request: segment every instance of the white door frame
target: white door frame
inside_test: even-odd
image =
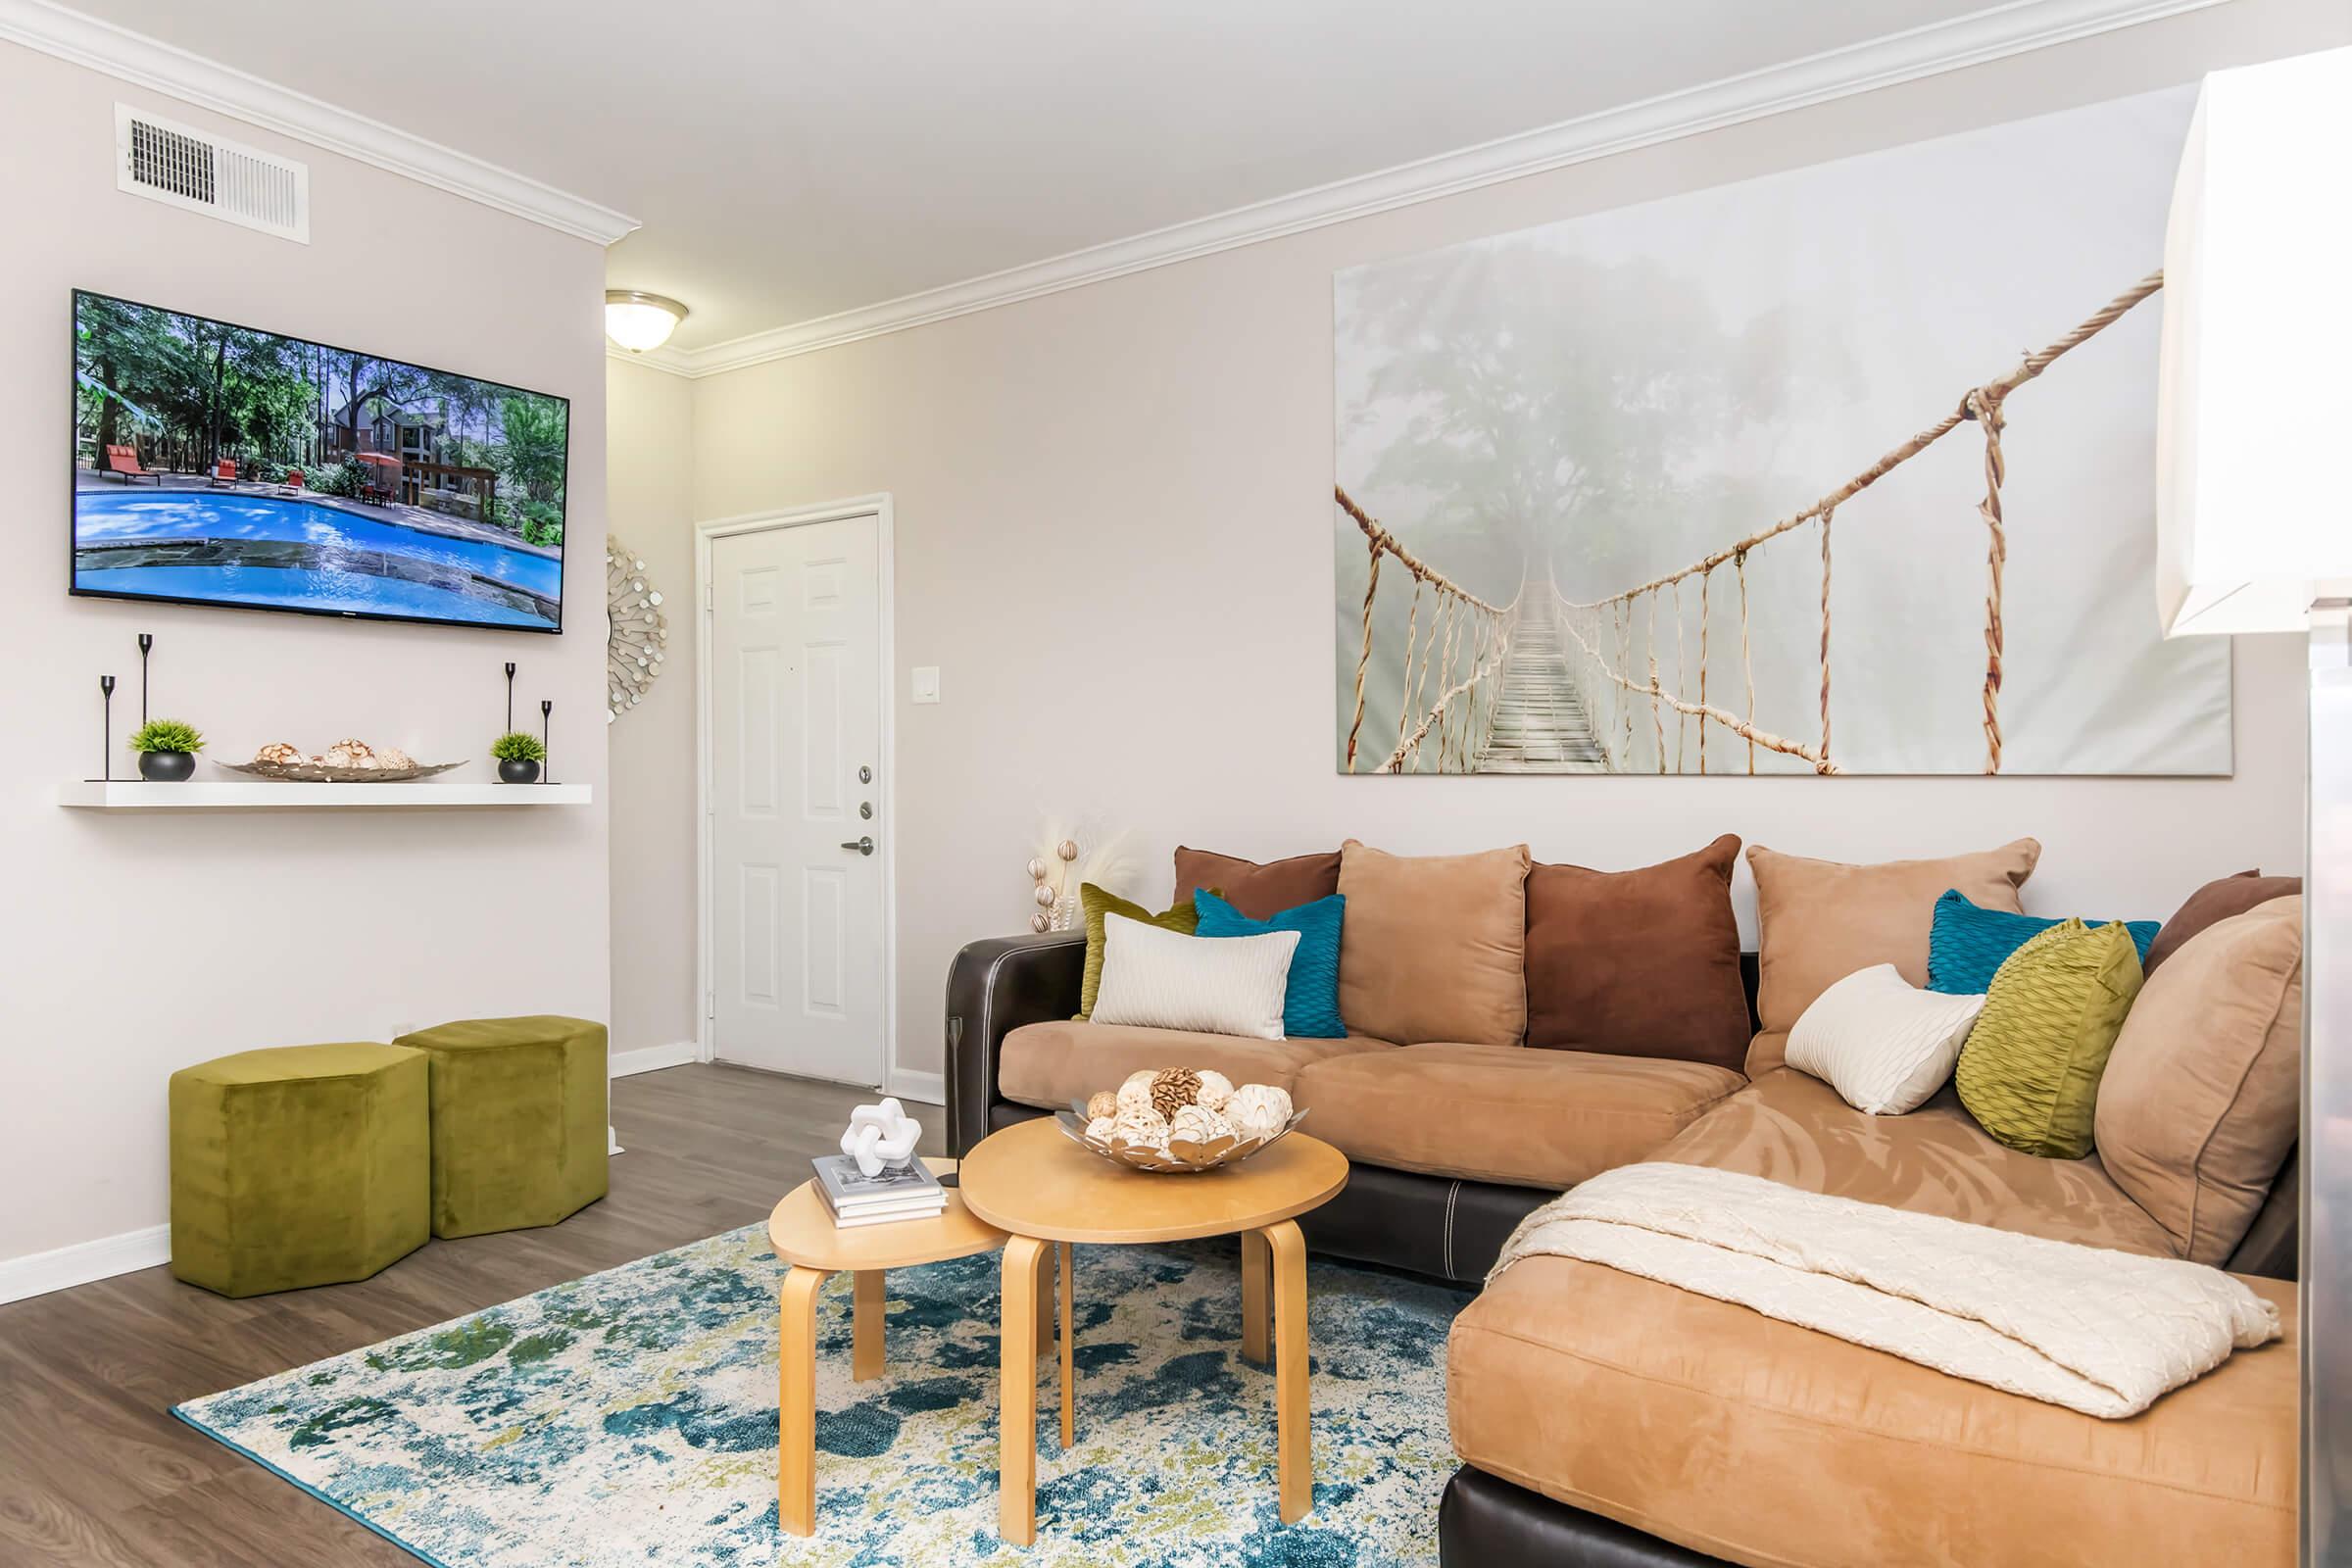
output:
[[[882,1063],[884,1092],[934,1102],[944,1097],[942,1075],[907,1072],[900,1066],[898,1043],[898,949],[895,848],[898,834],[895,729],[895,546],[892,497],[886,492],[822,504],[698,521],[695,526],[697,723],[697,1057],[706,1062],[715,1059],[712,1030],[715,989],[713,847],[711,789],[712,716],[713,540],[722,537],[873,516],[876,520],[878,559],[878,628],[877,670],[879,721],[881,906],[883,916]]]

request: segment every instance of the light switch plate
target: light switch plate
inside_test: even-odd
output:
[[[915,666],[911,671],[911,701],[915,704],[938,704],[941,700],[940,668],[936,666]]]

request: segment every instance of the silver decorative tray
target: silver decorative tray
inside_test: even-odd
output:
[[[435,775],[465,765],[464,761],[382,768],[332,766],[313,762],[283,763],[256,761],[238,763],[221,761],[217,765],[231,771],[271,781],[321,783],[384,783],[410,781]]]
[[[1165,1152],[1154,1146],[1112,1141],[1099,1142],[1086,1135],[1087,1120],[1082,1106],[1070,1111],[1055,1111],[1055,1122],[1068,1137],[1098,1155],[1130,1168],[1154,1173],[1201,1173],[1244,1160],[1274,1145],[1298,1126],[1307,1112],[1303,1109],[1296,1110],[1282,1129],[1265,1139],[1222,1138],[1203,1144],[1173,1140]]]

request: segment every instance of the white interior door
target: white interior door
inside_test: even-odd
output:
[[[843,1083],[879,1087],[884,1073],[884,920],[881,792],[879,518],[866,515],[714,536],[710,541],[710,809],[713,1054],[720,1059]]]

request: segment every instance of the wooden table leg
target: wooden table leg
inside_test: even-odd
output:
[[[1054,1324],[1053,1307],[1056,1259],[1056,1251],[1054,1246],[1042,1243],[1037,1267],[1037,1298],[1041,1305],[1036,1327],[1036,1348],[1041,1357],[1049,1356],[1054,1348]]]
[[[1312,1504],[1312,1467],[1309,1399],[1309,1360],[1306,1314],[1307,1304],[1303,1239],[1296,1223],[1287,1220],[1260,1231],[1268,1247],[1273,1298],[1278,1433],[1278,1486],[1280,1514],[1285,1523],[1297,1522],[1310,1511]]]
[[[1036,1405],[1040,1257],[1048,1251],[1047,1243],[1015,1235],[1007,1238],[1002,1262],[1000,1428],[1001,1432],[1000,1535],[1007,1544],[1031,1544],[1035,1535]]]
[[[779,1522],[784,1533],[805,1537],[814,1532],[813,1435],[815,1364],[815,1304],[818,1292],[828,1275],[822,1271],[794,1265],[786,1275],[781,1288],[779,1402],[780,1412],[778,1479]]]
[[[1061,1405],[1060,1420],[1060,1446],[1065,1451],[1074,1446],[1074,1344],[1072,1331],[1074,1298],[1074,1254],[1071,1243],[1058,1243],[1060,1357],[1059,1372]]]
[[[881,1377],[885,1362],[885,1276],[881,1270],[861,1270],[854,1274],[854,1334],[853,1378],[859,1383]]]
[[[1270,1250],[1264,1235],[1251,1230],[1242,1234],[1242,1356],[1249,1363],[1264,1367],[1271,1362],[1270,1329],[1271,1305],[1269,1298]]]

